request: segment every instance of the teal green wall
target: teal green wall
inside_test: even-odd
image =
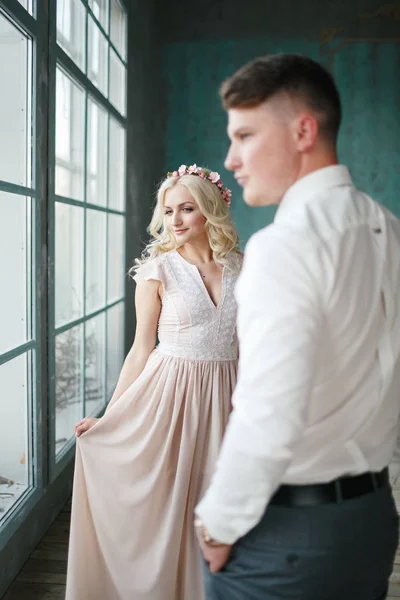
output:
[[[228,140],[226,134],[226,116],[220,105],[217,91],[222,80],[247,61],[262,54],[277,52],[293,52],[305,54],[326,64],[333,72],[343,99],[344,119],[339,144],[340,160],[349,166],[357,185],[400,216],[400,45],[395,43],[348,42],[339,38],[321,47],[320,40],[274,38],[260,36],[247,39],[186,41],[166,44],[164,52],[164,75],[167,92],[167,119],[165,143],[165,170],[173,170],[183,163],[188,164],[195,163],[211,167],[221,173],[223,180],[233,191],[232,213],[243,245],[253,232],[271,222],[275,213],[274,208],[250,209],[242,202],[240,189],[223,166]]]
[[[360,42],[352,44],[345,44],[341,50],[334,55],[333,70],[341,93],[344,110],[344,118],[339,143],[339,154],[341,161],[349,165],[356,184],[400,217],[400,44],[387,42],[377,43]]]

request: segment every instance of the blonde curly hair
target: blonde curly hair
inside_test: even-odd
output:
[[[129,272],[132,276],[142,264],[172,250],[177,249],[180,245],[165,225],[165,217],[164,213],[165,195],[168,190],[177,185],[182,185],[189,191],[206,220],[205,227],[214,261],[220,265],[230,267],[228,255],[233,252],[241,255],[238,234],[232,222],[229,208],[218,187],[208,179],[189,174],[169,176],[163,180],[158,189],[156,204],[148,230],[152,237],[144,250],[140,259],[136,259],[135,264]]]

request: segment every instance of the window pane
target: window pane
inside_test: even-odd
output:
[[[108,303],[124,297],[125,289],[125,219],[123,216],[108,214],[108,250],[107,254],[108,262]]]
[[[33,1],[31,0],[18,0],[23,7],[31,14],[32,14],[33,10]]]
[[[31,126],[31,88],[30,81],[31,73],[30,42],[27,37],[0,13],[0,79],[1,83],[0,106],[0,179],[24,186],[30,186],[30,154],[31,140],[30,136]]]
[[[82,382],[83,332],[83,326],[79,325],[61,334],[57,335],[55,343],[56,347],[56,430],[55,443],[56,455],[60,452],[74,435],[74,425],[83,417]]]
[[[108,0],[89,0],[89,5],[93,13],[108,34],[108,10],[109,4]]]
[[[84,233],[84,213],[83,208],[72,206],[57,202],[55,216],[56,220],[55,227],[55,312],[56,328],[83,315],[84,311],[83,294],[83,260],[84,252],[83,243]]]
[[[111,0],[111,21],[110,34],[111,40],[117,49],[124,60],[126,60],[126,33],[127,21],[126,14],[117,0]]]
[[[31,356],[28,352],[0,366],[0,491],[0,521],[7,511],[28,488],[31,484],[31,443],[29,432],[31,430],[30,421],[32,387],[31,386],[30,368]]]
[[[107,315],[107,400],[110,400],[115,388],[124,359],[124,316],[125,304],[122,302],[108,310]]]
[[[116,210],[125,211],[125,131],[114,119],[110,117],[110,133],[109,156],[109,207]]]
[[[83,201],[84,181],[84,92],[65,74],[57,68],[56,89],[56,180],[55,184],[56,194]]]
[[[104,406],[105,400],[104,388],[105,380],[105,313],[101,313],[100,315],[86,322],[86,382],[85,389],[86,393],[85,400],[85,416],[92,415]]]
[[[88,141],[87,145],[88,149],[87,164],[87,202],[104,206],[106,206],[107,198],[107,123],[107,113],[95,102],[89,99],[88,106]]]
[[[87,210],[86,250],[86,315],[106,305],[106,213],[94,210]]]
[[[114,51],[110,48],[110,100],[119,111],[121,114],[125,115],[126,111],[126,104],[125,100],[126,88],[126,69]]]
[[[30,212],[31,200],[24,197],[0,191],[0,267],[2,292],[0,296],[0,354],[24,343],[30,336],[30,326],[27,312],[30,305],[29,296],[29,285],[31,276],[30,255]]]
[[[57,0],[57,42],[79,67],[83,72],[85,68],[85,49],[86,45],[85,41],[86,29],[86,12],[81,0]]]
[[[106,39],[92,18],[89,15],[89,46],[88,69],[88,77],[97,88],[106,96],[108,96],[108,45]]]

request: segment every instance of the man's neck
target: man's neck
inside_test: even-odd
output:
[[[294,183],[299,180],[313,172],[321,169],[327,167],[339,164],[338,157],[336,151],[331,149],[327,149],[327,150],[314,153],[309,155],[305,155],[298,172],[296,177]]]

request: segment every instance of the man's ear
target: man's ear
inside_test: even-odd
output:
[[[314,146],[319,132],[319,124],[316,118],[312,115],[308,113],[300,113],[295,120],[293,132],[295,141],[298,151],[302,152],[306,152]]]

